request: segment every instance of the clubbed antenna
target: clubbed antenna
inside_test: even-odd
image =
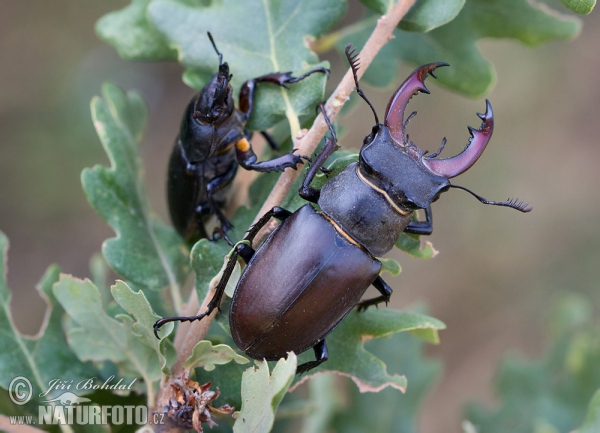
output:
[[[519,198],[512,199],[510,198],[503,202],[490,201],[476,194],[470,190],[464,187],[456,185],[450,185],[450,187],[460,189],[465,191],[469,193],[479,200],[483,204],[499,206],[507,207],[512,208],[521,212],[526,213],[530,212],[534,207],[528,207],[530,203],[524,202],[524,200],[519,201]]]
[[[352,49],[352,44],[346,44],[345,50],[346,56],[350,64],[351,69],[353,73],[354,80],[357,93],[365,100],[370,107],[374,115],[376,124],[379,125],[379,122],[377,114],[373,106],[367,98],[362,90],[359,86],[357,72],[360,65],[358,56],[355,49]]]
[[[207,34],[210,40],[213,47],[219,58],[219,66],[223,65],[222,64],[223,56],[218,50],[215,43],[211,33],[209,32],[207,32]]]

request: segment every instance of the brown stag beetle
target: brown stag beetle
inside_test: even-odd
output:
[[[234,178],[239,164],[245,169],[262,172],[281,171],[287,168],[296,169],[306,158],[291,152],[268,161],[258,162],[250,143],[251,133],[245,126],[253,111],[255,90],[258,83],[273,83],[283,87],[302,80],[315,72],[329,74],[328,70],[319,66],[298,77],[293,77],[291,72],[281,73],[272,73],[249,80],[243,84],[239,97],[239,109],[235,109],[230,82],[232,76],[210,33],[207,34],[219,59],[219,69],[199,93],[191,100],[186,109],[169,163],[167,191],[170,214],[175,227],[189,244],[208,236],[204,225],[213,213],[221,225],[214,232],[224,235],[231,227],[221,208],[226,204],[226,193]],[[261,132],[273,149],[279,148],[267,132]]]
[[[458,156],[438,160],[439,151],[429,156],[407,139],[404,112],[409,99],[419,91],[429,93],[424,83],[425,78],[446,63],[430,63],[415,70],[393,95],[386,109],[384,123],[380,124],[374,108],[359,87],[357,76],[357,59],[349,44],[345,50],[353,72],[357,92],[371,106],[376,123],[371,132],[363,141],[358,162],[352,163],[318,190],[309,185],[325,161],[337,148],[335,132],[322,106],[322,110],[331,132],[323,149],[307,172],[299,192],[305,200],[319,205],[321,212],[308,203],[293,213],[277,206],[270,210],[249,230],[244,240],[233,251],[206,311],[197,316],[167,318],[157,321],[154,327],[155,335],[162,324],[172,321],[194,321],[209,315],[218,306],[239,255],[247,265],[238,283],[231,303],[229,319],[233,339],[239,348],[252,358],[274,360],[285,357],[289,350],[299,354],[313,347],[317,359],[298,366],[297,373],[307,372],[328,359],[325,338],[357,304],[359,310],[390,300],[392,290],[379,275],[382,263],[376,258],[391,250],[402,232],[425,235],[432,232],[431,204],[452,187],[467,190],[484,204],[510,207],[525,213],[531,210],[526,203],[510,199],[504,202],[489,201],[462,187],[451,184],[449,179],[461,174],[474,164],[489,142],[493,129],[492,111],[489,101],[479,129],[470,128],[471,138],[467,147]],[[282,222],[256,251],[249,246],[258,232],[273,216]],[[364,293],[371,284],[381,293],[379,297],[359,302]],[[413,217],[418,209],[425,209],[425,221],[417,221]]]

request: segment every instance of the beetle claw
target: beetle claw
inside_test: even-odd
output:
[[[471,137],[465,149],[459,154],[450,158],[433,160],[429,157],[423,159],[424,165],[434,173],[449,178],[457,176],[465,171],[473,165],[482,154],[490,140],[493,130],[494,122],[491,104],[486,99],[486,112],[483,114],[477,113],[482,120],[482,124],[478,129],[468,126]]]
[[[425,85],[425,79],[430,75],[437,78],[434,72],[436,68],[444,66],[450,66],[446,63],[439,62],[428,64],[417,68],[403,83],[396,91],[390,100],[386,109],[385,118],[385,125],[390,129],[390,133],[397,143],[403,145],[407,145],[404,117],[406,107],[410,99],[419,92],[429,94],[430,92]]]

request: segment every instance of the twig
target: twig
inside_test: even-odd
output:
[[[385,44],[393,38],[393,31],[400,21],[412,6],[416,0],[399,0],[389,13],[378,19],[376,27],[363,48],[359,55],[361,67],[358,72],[358,78],[362,76],[376,55]],[[297,178],[300,174],[300,170],[286,170],[279,178],[275,186],[255,218],[254,223],[264,214],[273,207],[281,204]],[[297,153],[305,155],[312,155],[328,128],[321,113],[319,114],[308,132],[301,137],[293,137],[294,147],[298,149]],[[330,119],[334,120],[354,89],[353,76],[350,68],[324,106]],[[257,236],[254,241],[255,246],[259,244],[272,228],[267,225]]]

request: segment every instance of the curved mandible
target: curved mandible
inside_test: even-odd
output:
[[[450,65],[442,62],[437,62],[424,65],[416,69],[401,85],[392,96],[386,109],[384,123],[389,128],[391,135],[395,141],[402,145],[406,145],[406,138],[404,116],[406,106],[411,98],[420,91],[428,94],[429,92],[424,83],[428,75],[437,78],[434,71],[439,67]]]
[[[469,126],[471,137],[467,146],[461,153],[453,157],[444,159],[429,158],[423,157],[423,163],[428,169],[437,174],[447,178],[451,178],[459,175],[471,167],[482,154],[490,140],[493,130],[494,125],[492,108],[490,102],[486,99],[486,110],[485,114],[476,113],[483,121],[479,129],[475,129]]]

